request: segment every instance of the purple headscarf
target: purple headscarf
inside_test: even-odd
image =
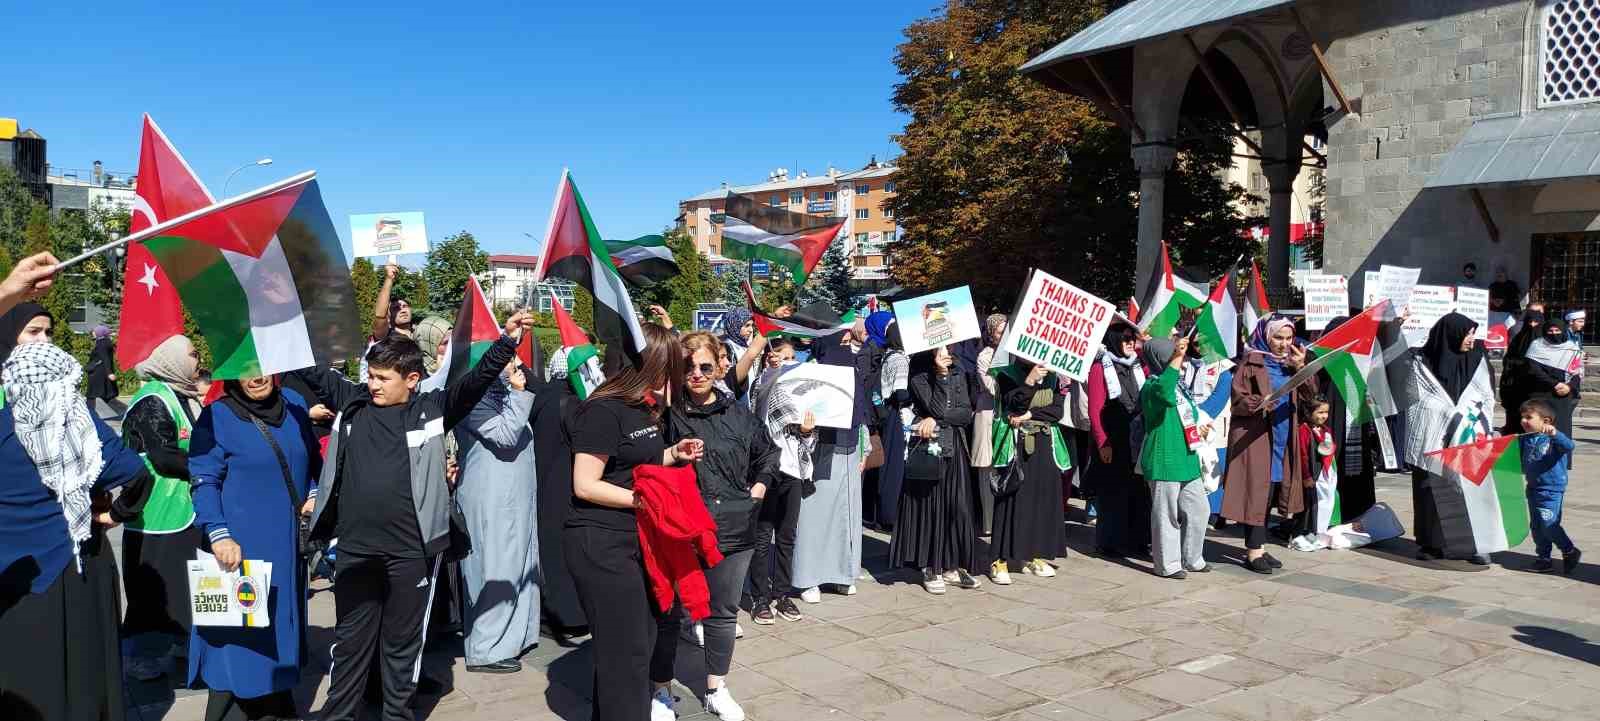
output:
[[[92,337],[96,339],[104,338],[109,336],[111,332],[109,328],[105,325],[101,324],[94,327],[92,331]]]

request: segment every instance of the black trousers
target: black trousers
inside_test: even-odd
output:
[[[667,683],[674,677],[672,667],[679,630],[677,615],[657,613],[643,566],[637,533],[585,526],[564,528],[562,546],[580,602],[589,621],[594,668],[594,689],[591,721],[650,721],[652,682]]]
[[[786,478],[776,488],[768,492],[759,511],[755,548],[749,565],[749,576],[753,589],[753,602],[760,604],[787,596],[791,591],[792,564],[801,499],[800,481]],[[773,552],[774,545],[776,549],[775,559]]]
[[[205,721],[287,721],[299,718],[291,692],[286,690],[267,695],[263,697],[247,699],[238,697],[230,692],[210,690],[208,694],[208,700],[205,716]]]
[[[382,717],[385,721],[410,721],[414,717],[408,705],[415,691],[423,649],[424,631],[438,572],[437,559],[409,559],[357,556],[340,552],[334,587],[337,620],[328,699],[320,716],[326,721],[353,721],[362,705],[368,675],[375,657],[379,660],[383,690]]]

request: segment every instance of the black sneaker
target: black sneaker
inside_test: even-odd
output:
[[[1282,562],[1277,559],[1269,553],[1264,553],[1261,558],[1274,569],[1281,569],[1283,566]]]
[[[1273,566],[1267,561],[1265,556],[1254,559],[1248,559],[1244,561],[1242,565],[1249,570],[1259,574],[1269,575],[1273,573]]]
[[[1551,559],[1541,558],[1535,561],[1529,568],[1530,571],[1536,573],[1550,573],[1555,570],[1554,565]]]
[[[775,624],[775,616],[773,612],[771,603],[763,600],[752,605],[751,614],[752,620],[758,625],[771,625]]]
[[[777,615],[788,621],[795,622],[802,620],[803,616],[791,598],[785,597],[778,600],[775,605],[775,611]]]
[[[1563,553],[1563,573],[1569,575],[1578,568],[1582,554],[1581,550],[1575,549],[1570,553]]]

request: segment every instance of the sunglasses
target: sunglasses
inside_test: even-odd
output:
[[[688,375],[695,375],[697,371],[700,376],[710,378],[716,370],[716,365],[709,363],[701,363],[699,364],[690,364],[688,371]]]

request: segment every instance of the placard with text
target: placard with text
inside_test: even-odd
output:
[[[1114,305],[1047,273],[1034,269],[1027,290],[1001,344],[1001,350],[1043,365],[1076,381],[1086,381],[1094,357],[1102,346],[1101,340],[1115,315]]]

